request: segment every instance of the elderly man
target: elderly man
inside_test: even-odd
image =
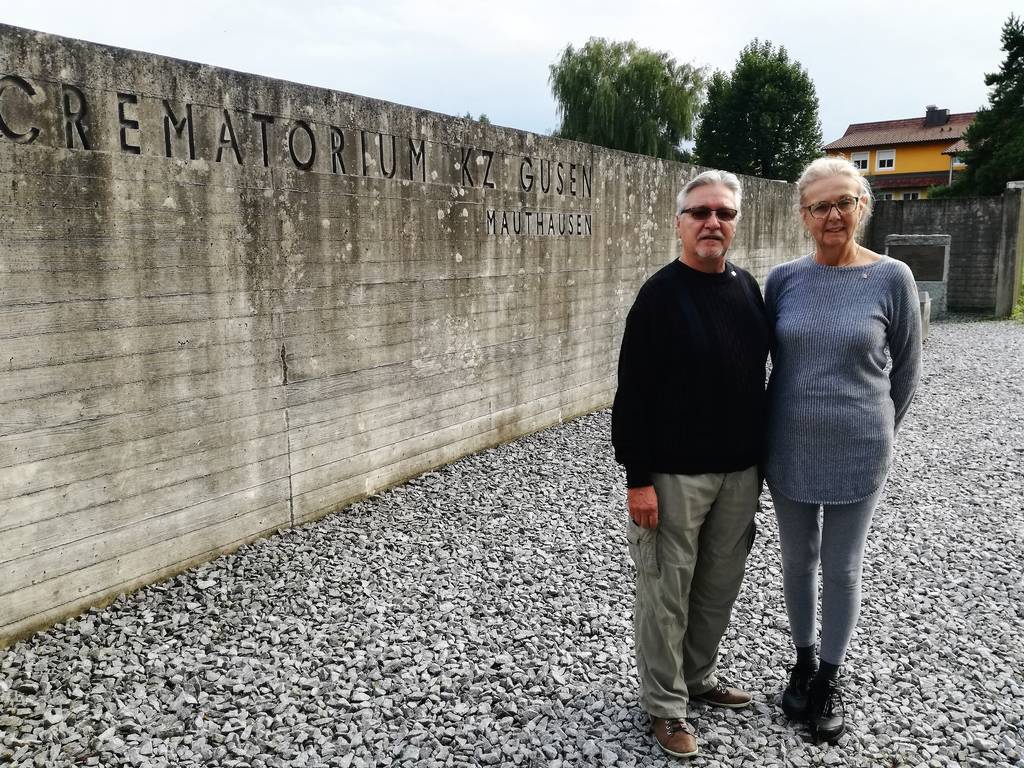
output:
[[[618,368],[618,386],[612,414],[612,436],[616,458],[626,469],[629,517],[627,539],[637,574],[634,626],[641,706],[653,718],[655,740],[666,753],[683,758],[698,754],[696,734],[686,719],[689,700],[733,709],[748,705],[752,696],[725,683],[717,672],[718,649],[743,578],[746,557],[753,540],[761,481],[758,468],[765,414],[764,383],[770,333],[760,289],[751,274],[725,260],[740,217],[741,189],[735,174],[708,170],[690,181],[678,196],[675,224],[682,251],[679,258],[657,271],[642,287],[627,317]]]

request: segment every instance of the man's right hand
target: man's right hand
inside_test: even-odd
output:
[[[628,508],[631,519],[640,527],[652,529],[658,526],[658,502],[654,486],[650,485],[645,487],[629,488],[627,494]]]

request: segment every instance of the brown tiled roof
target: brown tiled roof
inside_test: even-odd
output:
[[[976,112],[951,114],[947,123],[939,126],[925,127],[925,118],[921,117],[897,120],[852,124],[847,129],[843,137],[824,146],[824,150],[852,149],[935,141],[952,142],[960,138],[968,126],[974,119]]]
[[[967,151],[968,147],[967,143],[964,139],[960,139],[955,143],[943,150],[942,154],[959,155]]]
[[[948,183],[949,176],[947,171],[899,174],[867,176],[873,189],[878,190],[884,190],[927,187],[935,185],[943,185]]]

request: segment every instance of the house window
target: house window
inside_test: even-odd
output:
[[[952,156],[951,161],[952,166],[959,166],[964,164],[962,157],[958,156]]]
[[[851,161],[855,167],[860,170],[867,171],[869,163],[869,152],[855,152],[851,154]]]
[[[884,201],[893,199],[893,193],[889,192],[880,192],[875,195],[875,199]]]
[[[918,200],[920,197],[920,193],[917,191],[907,191],[902,194],[902,200]]]
[[[877,170],[893,170],[895,166],[895,149],[881,149],[877,151]]]

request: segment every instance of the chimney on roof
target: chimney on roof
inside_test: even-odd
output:
[[[924,127],[932,127],[944,125],[949,121],[949,109],[940,109],[934,105],[927,105]]]

